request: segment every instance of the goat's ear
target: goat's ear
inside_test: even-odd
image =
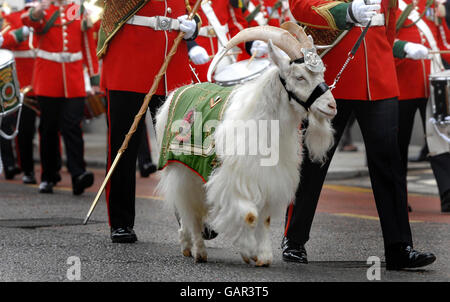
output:
[[[289,65],[289,58],[282,53],[277,48],[273,43],[271,39],[268,42],[268,51],[269,57],[274,64],[280,69],[280,71],[284,73],[288,69]]]

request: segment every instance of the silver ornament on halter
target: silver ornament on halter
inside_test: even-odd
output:
[[[318,54],[317,53],[315,48],[308,49],[302,48],[301,50],[304,56],[304,61],[306,66],[310,71],[318,73],[319,72],[324,72],[325,68],[322,60]]]

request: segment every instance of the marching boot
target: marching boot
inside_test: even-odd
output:
[[[137,241],[138,240],[136,235],[134,231],[131,227],[126,227],[122,228],[111,228],[111,239],[113,243],[133,243]]]
[[[46,181],[42,181],[39,186],[39,193],[53,193],[53,189],[54,183]]]
[[[139,165],[139,168],[141,177],[145,178],[149,176],[151,174],[157,171],[157,169],[156,165],[151,162],[149,162],[141,165]]]
[[[425,253],[419,252],[415,250],[411,246],[403,244],[397,244],[387,248],[385,252],[386,268],[388,270],[398,270],[412,268],[417,268],[426,266],[431,264],[436,260],[436,256],[431,253]]]
[[[23,183],[26,184],[36,184],[37,182],[35,177],[34,172],[24,172],[24,174],[22,178]]]
[[[4,167],[4,171],[5,179],[8,180],[13,180],[16,175],[21,173],[21,170],[16,166],[6,166]]]
[[[76,177],[72,178],[72,181],[73,195],[81,195],[84,191],[87,188],[93,185],[94,180],[94,176],[92,172],[88,171],[86,171],[80,175]]]
[[[294,262],[306,264],[308,263],[306,250],[303,244],[299,244],[291,240],[284,236],[281,244],[282,252],[282,259],[287,262]]]

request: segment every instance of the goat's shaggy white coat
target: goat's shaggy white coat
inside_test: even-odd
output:
[[[181,219],[179,238],[182,252],[186,256],[193,255],[196,261],[206,261],[207,255],[201,232],[206,218],[214,230],[228,237],[239,249],[244,261],[254,260],[258,266],[266,266],[272,262],[272,252],[269,228],[271,217],[280,215],[294,197],[299,181],[299,171],[302,159],[301,145],[303,132],[298,127],[305,118],[309,117],[309,125],[304,142],[310,151],[310,155],[313,160],[322,161],[333,142],[333,135],[329,119],[335,115],[336,107],[333,97],[329,91],[317,99],[308,113],[303,107],[289,99],[288,95],[279,78],[280,73],[286,80],[287,87],[301,99],[306,100],[318,83],[323,82],[323,74],[312,73],[302,64],[289,64],[288,60],[269,42],[269,55],[275,65],[258,78],[236,88],[230,99],[222,120],[214,134],[216,148],[225,149],[226,134],[236,121],[264,120],[268,121],[279,120],[279,139],[267,140],[279,144],[278,148],[270,148],[277,153],[278,164],[274,166],[262,166],[260,161],[266,157],[259,155],[236,155],[218,154],[219,165],[213,172],[206,184],[193,172],[181,164],[173,163],[167,166],[162,172],[158,190],[177,210]],[[156,132],[159,145],[161,146],[173,92],[157,114]],[[247,135],[237,135],[237,144],[231,148],[246,144]]]

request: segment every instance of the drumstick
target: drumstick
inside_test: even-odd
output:
[[[450,54],[450,50],[429,50],[429,54]]]
[[[249,60],[249,61],[246,66],[247,69],[257,55],[258,53],[258,51],[255,51]]]
[[[1,31],[1,33],[2,35],[6,33],[11,27],[11,25],[9,24],[5,26]]]

